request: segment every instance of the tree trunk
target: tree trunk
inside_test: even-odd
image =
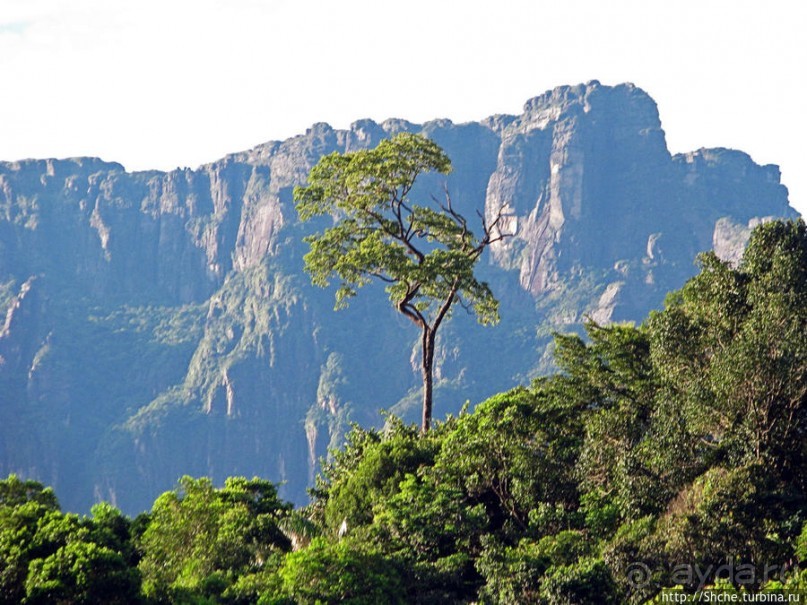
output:
[[[433,401],[433,368],[435,341],[435,331],[424,325],[422,337],[422,364],[423,386],[423,402],[421,432],[424,434],[429,431],[431,424]]]

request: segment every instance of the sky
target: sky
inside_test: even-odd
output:
[[[807,141],[807,36],[807,4],[792,0],[495,0],[409,0],[402,2],[359,0],[0,0],[0,160],[91,155],[122,163],[128,170],[193,168],[233,152],[299,134],[318,121],[343,129],[358,119],[404,118],[417,123],[445,117],[457,122],[479,120],[497,113],[519,114],[527,100],[557,86],[597,80],[608,86],[630,81],[650,94],[658,105],[669,148],[674,154],[712,146],[744,150],[759,164],[779,164],[793,206],[807,215],[807,173],[803,148]]]

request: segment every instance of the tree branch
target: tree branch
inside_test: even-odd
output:
[[[394,279],[383,273],[376,271],[369,271],[369,269],[366,273],[371,276],[379,279],[386,283],[393,284],[398,282],[398,280]]]
[[[428,327],[428,323],[422,313],[412,304],[412,300],[416,297],[420,289],[420,284],[407,284],[407,292],[403,299],[397,302],[396,307],[398,311],[410,319],[416,325],[421,328]]]
[[[482,222],[483,232],[483,237],[478,245],[472,252],[474,258],[478,257],[486,247],[493,243],[500,241],[508,237],[513,237],[516,233],[503,233],[498,228],[503,216],[503,205],[497,211],[496,215],[492,223],[488,225],[483,214],[477,210],[477,213]],[[497,233],[494,237],[492,234],[494,229]]]
[[[439,309],[432,326],[432,331],[436,332],[444,318],[447,314],[454,301],[458,288],[459,283],[456,279],[450,289],[448,295]]]

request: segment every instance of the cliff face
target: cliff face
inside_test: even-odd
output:
[[[668,152],[655,103],[642,90],[628,85],[612,89],[591,83],[585,86],[559,88],[527,103],[524,114],[504,128],[497,167],[490,179],[487,194],[487,212],[503,207],[512,215],[511,224],[519,235],[500,244],[494,253],[500,266],[518,269],[520,285],[537,297],[566,286],[576,271],[594,271],[608,283],[604,301],[594,312],[599,319],[637,319],[637,311],[659,304],[653,285],[667,288],[691,275],[694,255],[713,246],[717,221],[726,216],[743,223],[760,216],[779,216],[787,213],[786,193],[775,166],[756,166],[745,153],[723,149],[703,150],[672,158]],[[614,296],[627,288],[645,301],[638,309],[627,295]]]
[[[445,148],[455,168],[446,181],[455,206],[468,217],[504,209],[513,237],[498,243],[480,268],[502,302],[502,324],[484,330],[459,314],[443,329],[438,364],[437,415],[526,380],[548,366],[544,352],[552,329],[577,329],[586,313],[599,321],[640,319],[695,271],[694,255],[713,247],[726,258],[737,260],[751,225],[767,217],[794,216],[775,166],[758,166],[743,152],[717,149],[670,156],[653,99],[631,85],[608,87],[594,83],[556,89],[528,102],[520,116],[495,116],[481,122],[457,125],[444,120],[418,125],[399,120],[357,122],[346,132],[318,123],[304,135],[232,155],[197,170],[127,173],[120,165],[95,159],[35,160],[0,164],[0,475],[15,472],[53,484],[69,509],[86,509],[94,499],[107,498],[131,513],[148,507],[159,492],[171,488],[179,475],[259,475],[284,483],[285,496],[302,502],[319,458],[339,443],[348,422],[379,423],[378,408],[390,408],[405,415],[416,411],[418,378],[412,366],[417,335],[389,309],[383,292],[369,289],[346,312],[332,312],[332,292],[313,289],[302,269],[304,227],[297,220],[291,192],[323,154],[371,147],[399,131],[423,132]],[[443,183],[430,176],[420,184],[422,194],[440,190]]]

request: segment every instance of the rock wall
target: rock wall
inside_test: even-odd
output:
[[[340,443],[350,421],[379,424],[379,407],[417,418],[418,376],[409,363],[418,335],[390,309],[380,288],[364,291],[346,312],[333,313],[332,292],[312,288],[302,270],[303,237],[312,227],[298,223],[291,192],[323,154],[367,148],[400,131],[420,132],[434,139],[452,157],[453,171],[445,181],[455,206],[469,218],[505,211],[502,228],[516,235],[497,244],[479,269],[501,299],[502,324],[484,330],[459,313],[442,331],[438,359],[437,416],[524,381],[551,366],[546,349],[552,329],[578,329],[585,315],[599,321],[640,320],[695,271],[695,254],[711,248],[735,262],[755,221],[793,215],[776,166],[758,166],[743,152],[715,148],[670,156],[655,102],[633,85],[608,86],[592,83],[557,88],[527,102],[520,116],[494,116],[478,123],[456,124],[444,119],[419,125],[400,120],[358,121],[344,132],[318,123],[301,136],[256,147],[194,170],[126,172],[121,165],[90,158],[0,163],[0,474],[15,472],[54,485],[69,510],[87,510],[94,500],[108,499],[132,514],[144,509],[183,474],[209,475],[218,481],[231,474],[256,475],[283,482],[282,495],[303,503],[319,457]],[[441,180],[429,175],[415,193],[427,197],[443,188]]]

